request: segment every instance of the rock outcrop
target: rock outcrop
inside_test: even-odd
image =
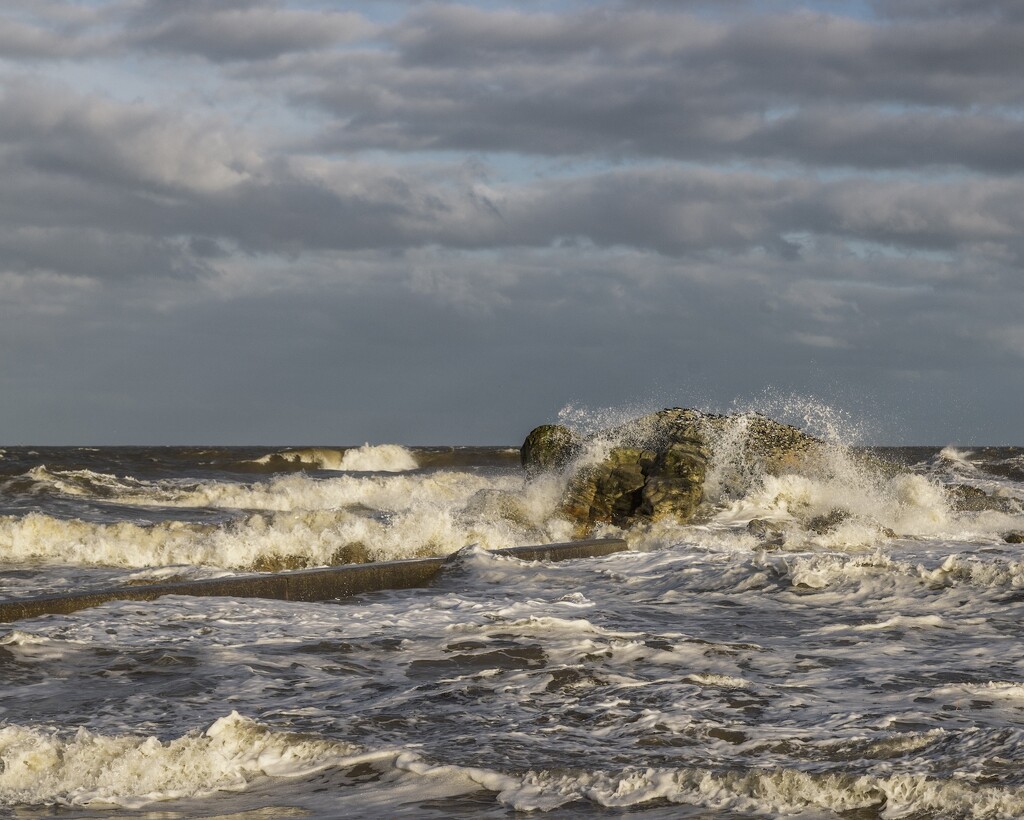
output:
[[[757,414],[726,416],[706,414],[692,409],[672,408],[653,413],[581,440],[566,428],[548,424],[531,431],[521,450],[522,464],[530,471],[570,468],[571,472],[561,503],[561,512],[584,528],[601,521],[624,526],[638,520],[655,520],[670,516],[682,522],[691,521],[700,508],[708,471],[712,442],[730,447],[736,453],[731,467],[737,474],[774,473],[799,466],[820,453],[821,442],[793,427]]]
[[[520,449],[521,464],[528,470],[532,472],[562,468],[577,455],[579,448],[579,440],[572,431],[562,425],[546,424],[538,427],[530,432]]]
[[[979,488],[965,484],[953,484],[946,487],[946,493],[951,507],[957,512],[981,512],[990,511],[1008,514],[1014,514],[1020,510],[1014,498],[992,495]]]

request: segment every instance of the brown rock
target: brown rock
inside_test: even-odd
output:
[[[703,497],[703,485],[707,469],[708,456],[703,447],[695,439],[672,442],[657,456],[649,468],[641,496],[642,500],[637,512],[654,520],[669,516],[685,520],[692,518]]]
[[[572,478],[562,499],[561,508],[563,513],[579,522],[593,523],[598,522],[622,523],[635,514],[642,501],[642,491],[646,482],[646,471],[654,461],[655,455],[652,451],[626,447],[611,448],[605,459],[598,464],[585,466]]]
[[[549,424],[539,426],[529,433],[520,450],[521,462],[524,468],[531,471],[539,471],[563,468],[577,454],[579,445],[576,435],[565,426]]]
[[[808,530],[822,535],[832,531],[840,524],[851,517],[848,511],[838,509],[834,509],[827,514],[816,516],[808,520],[806,526]]]
[[[762,472],[777,473],[803,465],[820,454],[821,442],[797,429],[756,414],[723,417],[684,408],[668,408],[593,435],[589,442],[608,445],[608,455],[597,463],[580,466],[571,477],[561,502],[561,512],[584,527],[600,521],[624,525],[636,519],[676,518],[682,522],[690,521],[700,508],[711,448],[725,440],[736,463],[728,465],[737,487]],[[544,425],[531,432],[521,449],[522,462],[528,470],[561,469],[580,453],[586,443],[559,425]]]

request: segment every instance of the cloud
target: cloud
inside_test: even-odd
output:
[[[359,13],[285,8],[282,4],[270,2],[203,3],[189,2],[155,2],[151,0],[126,17],[123,41],[127,46],[173,53],[198,55],[215,62],[271,59],[284,54],[321,49],[373,35],[377,28]]]
[[[32,3],[21,0],[8,0],[0,10],[0,60],[15,61],[58,60],[90,57],[111,52],[114,48],[114,40],[103,24],[107,9],[41,0]]]
[[[967,396],[1008,432],[1017,423],[1004,408],[1019,405],[1019,310],[1024,249],[1023,21],[1011,3],[898,0],[869,9],[838,2],[403,3],[349,6],[269,0],[57,2],[6,0],[0,31],[0,353],[5,429],[38,431],[41,438],[100,439],[117,419],[117,440],[266,440],[389,437],[427,441],[512,441],[568,401],[600,406],[621,400],[696,403],[715,409],[769,386],[820,393],[823,384],[912,414],[924,439],[969,424],[946,397]],[[237,407],[254,408],[241,430]]]
[[[715,21],[689,14],[608,8],[560,14],[432,6],[400,20],[380,38],[392,47],[254,67],[252,76],[272,83],[290,79],[286,90],[296,102],[314,104],[337,118],[318,144],[323,149],[503,151],[550,156],[596,155],[657,157],[695,160],[782,159],[821,167],[912,168],[945,165],[1004,172],[1022,171],[1021,118],[1005,108],[1024,102],[1024,88],[1012,79],[1024,72],[1023,23],[961,17],[884,23],[803,10]]]
[[[1024,19],[1024,10],[1019,3],[1002,0],[872,0],[871,6],[875,13],[883,17],[939,19],[962,16],[1017,20]]]
[[[168,190],[181,189],[213,191],[234,185],[257,172],[260,160],[248,139],[222,119],[207,118],[191,122],[189,116],[143,104],[121,104],[96,95],[81,96],[65,88],[22,77],[4,82],[0,99],[0,142],[6,145],[8,164],[90,180],[95,183]]]
[[[195,251],[214,240],[248,253],[277,255],[360,250],[391,252],[431,245],[466,251],[582,243],[604,248],[629,247],[680,257],[712,253],[745,254],[755,251],[790,260],[804,252],[792,236],[801,234],[893,248],[972,253],[1005,265],[1023,258],[1024,215],[1013,205],[1024,197],[1024,179],[975,177],[938,180],[816,176],[702,168],[664,163],[551,175],[536,180],[488,181],[461,163],[422,162],[393,165],[368,158],[341,159],[277,154],[219,116],[198,118],[137,104],[125,104],[53,87],[27,84],[0,97],[0,161],[7,183],[0,195],[0,216],[23,233],[6,243],[9,269],[26,269],[31,259],[74,259],[74,254],[29,252],[31,234],[90,248],[147,248],[166,262],[138,264],[171,275],[204,270],[208,263]],[[103,243],[102,233],[122,238]]]

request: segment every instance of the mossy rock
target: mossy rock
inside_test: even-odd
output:
[[[607,522],[620,524],[633,515],[642,502],[642,492],[647,479],[645,470],[654,462],[656,456],[653,451],[626,447],[618,447],[610,450],[607,456],[600,463],[586,466],[573,476],[562,498],[561,513],[581,523]]]
[[[820,535],[824,535],[834,531],[840,525],[851,517],[850,512],[842,509],[833,509],[827,514],[815,516],[808,520],[806,524],[806,529]]]
[[[952,508],[959,512],[981,512],[990,511],[1011,514],[1019,512],[1019,507],[1013,498],[991,495],[979,488],[964,484],[955,484],[946,487],[946,495]]]
[[[308,568],[309,564],[308,560],[305,556],[270,554],[261,554],[255,558],[248,568],[251,572],[274,573]]]
[[[796,428],[754,413],[732,416],[714,415],[687,408],[667,408],[582,439],[561,425],[542,425],[531,432],[521,448],[522,464],[531,472],[566,468],[584,449],[608,452],[598,463],[580,465],[570,477],[560,505],[561,513],[576,523],[580,533],[599,521],[623,526],[640,519],[655,520],[672,517],[684,523],[693,520],[701,509],[711,450],[724,443],[733,454],[729,467],[730,483],[741,489],[751,478],[767,472],[776,474],[813,465],[822,455],[824,443]]]
[[[545,470],[560,469],[570,462],[579,451],[579,440],[573,432],[562,425],[547,424],[537,427],[529,433],[520,450],[521,462],[524,468],[532,472]]]
[[[331,564],[336,565],[369,563],[373,561],[366,546],[361,542],[353,542],[335,551],[331,557]]]
[[[642,493],[642,501],[636,513],[656,520],[667,517],[685,520],[692,518],[703,498],[703,485],[707,470],[708,457],[705,449],[695,440],[675,441],[659,453],[648,469],[646,481]]]

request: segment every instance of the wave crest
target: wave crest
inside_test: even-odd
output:
[[[306,448],[294,450],[286,450],[268,454],[256,460],[255,463],[272,467],[276,464],[289,464],[306,466],[322,470],[364,472],[403,472],[417,469],[419,464],[413,453],[404,447],[396,444],[371,445],[367,443],[360,447],[344,449],[316,448]]]
[[[276,731],[234,712],[212,724],[205,732],[194,731],[165,743],[151,737],[97,735],[83,728],[69,737],[37,728],[10,726],[0,728],[0,806],[20,803],[78,805],[101,803],[132,809],[160,800],[207,796],[219,791],[239,791],[259,776],[299,777],[329,767],[351,765],[394,757],[393,753],[360,754],[360,748],[347,743]]]

